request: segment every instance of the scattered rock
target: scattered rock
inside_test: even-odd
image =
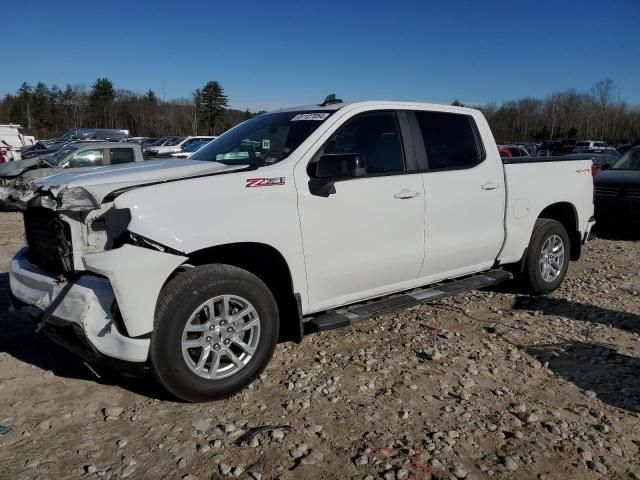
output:
[[[218,468],[221,475],[226,476],[230,474],[232,470],[233,467],[225,463],[220,463]]]
[[[508,456],[504,458],[504,464],[506,469],[513,472],[517,471],[519,467],[517,461],[512,457]]]
[[[115,406],[111,406],[113,407],[107,407],[103,409],[104,416],[107,417],[118,417],[123,413],[124,409],[121,407]]]

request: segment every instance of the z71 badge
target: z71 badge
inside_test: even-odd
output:
[[[257,178],[247,179],[246,188],[254,187],[277,186],[281,185],[285,185],[285,177],[273,177],[271,178]]]

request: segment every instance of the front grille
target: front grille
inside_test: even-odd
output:
[[[631,200],[640,201],[640,189],[627,189],[626,194],[627,198]]]
[[[620,189],[616,187],[595,187],[595,192],[596,196],[607,197],[618,197],[619,195]]]
[[[68,224],[62,221],[54,211],[41,207],[36,208],[29,208],[23,213],[26,240],[28,247],[27,257],[31,263],[53,274],[70,273],[74,270],[70,229]]]

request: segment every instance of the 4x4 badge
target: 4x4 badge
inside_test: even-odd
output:
[[[281,185],[285,185],[285,177],[273,177],[271,178],[253,178],[247,179],[246,188],[254,187],[277,186]]]

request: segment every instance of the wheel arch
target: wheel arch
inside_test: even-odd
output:
[[[232,265],[250,272],[258,277],[267,285],[274,295],[278,308],[280,320],[280,341],[291,341],[300,342],[303,336],[301,302],[299,293],[295,292],[290,268],[284,256],[274,247],[263,243],[251,242],[242,242],[219,245],[205,248],[189,253],[187,264],[194,266],[217,263]]]
[[[537,218],[544,218],[558,221],[564,226],[569,236],[570,242],[570,259],[574,261],[579,260],[581,253],[581,249],[582,243],[579,228],[578,214],[574,205],[569,202],[557,202],[546,207],[541,211]]]

